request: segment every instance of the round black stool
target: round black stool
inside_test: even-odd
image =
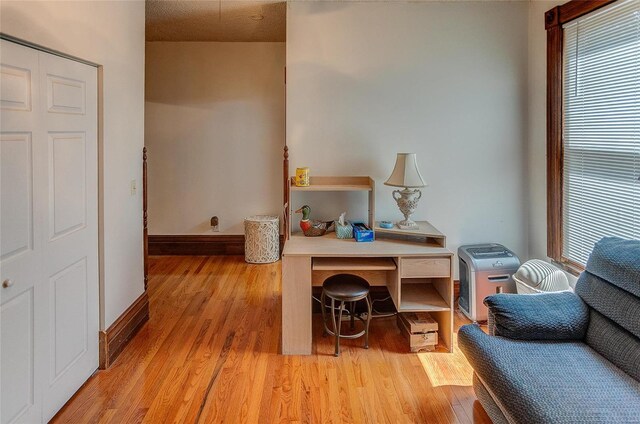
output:
[[[335,336],[335,356],[339,356],[340,350],[339,339],[344,338],[353,339],[365,336],[364,348],[368,350],[368,340],[369,326],[372,310],[372,304],[369,295],[369,290],[370,286],[366,280],[358,276],[350,274],[337,274],[326,279],[323,284],[323,289],[321,299],[324,329],[326,333]],[[351,319],[351,329],[355,329],[355,306],[357,302],[364,299],[366,301],[368,314],[366,321],[360,316],[356,317],[364,324],[364,330],[358,333],[350,335],[341,335],[341,330],[342,314],[344,309],[345,303],[349,303],[349,309],[347,310]],[[326,311],[327,307],[326,300],[327,296],[331,301],[330,307],[333,327],[333,331],[327,327]],[[336,322],[336,302],[340,302],[338,309],[338,317]]]

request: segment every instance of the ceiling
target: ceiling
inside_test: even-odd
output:
[[[206,0],[196,1],[174,0],[146,0],[146,41],[253,41],[284,42],[286,38],[286,4],[283,0],[279,1],[256,0],[252,1],[238,0]]]

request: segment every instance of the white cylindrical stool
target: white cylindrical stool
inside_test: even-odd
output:
[[[266,216],[261,215],[248,217],[244,219],[245,237],[245,261],[249,263],[271,263],[279,260],[279,218],[276,216]]]

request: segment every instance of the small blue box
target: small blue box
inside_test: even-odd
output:
[[[369,227],[365,224],[361,222],[352,222],[348,222],[352,225],[353,229],[353,233],[354,237],[357,242],[370,242],[374,241],[374,231]]]

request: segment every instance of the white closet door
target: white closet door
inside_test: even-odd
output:
[[[0,200],[2,229],[2,281],[10,279],[14,284],[2,290],[2,332],[0,336],[2,347],[2,424],[16,422],[46,422],[57,412],[98,366],[98,329],[97,152],[97,69],[84,64],[2,41],[2,141],[2,191]],[[5,83],[5,69],[27,69],[21,61],[22,57],[31,57],[29,110],[19,108],[19,90]],[[20,150],[20,140],[29,145],[29,151]]]
[[[44,297],[44,285],[42,279],[43,249],[41,236],[46,205],[46,145],[40,141],[44,137],[38,111],[38,52],[3,40],[0,49],[0,278],[3,282],[0,291],[0,419],[2,424],[18,422],[36,423],[41,421],[42,384],[38,381],[43,373],[44,312],[47,306]]]
[[[97,177],[97,68],[45,53],[40,53],[40,106],[43,125],[46,132],[47,160],[47,210],[42,232],[44,250],[45,296],[48,302],[46,321],[46,358],[49,362],[43,397],[43,412],[46,422],[54,415],[98,367],[98,342],[99,320],[98,300]]]

